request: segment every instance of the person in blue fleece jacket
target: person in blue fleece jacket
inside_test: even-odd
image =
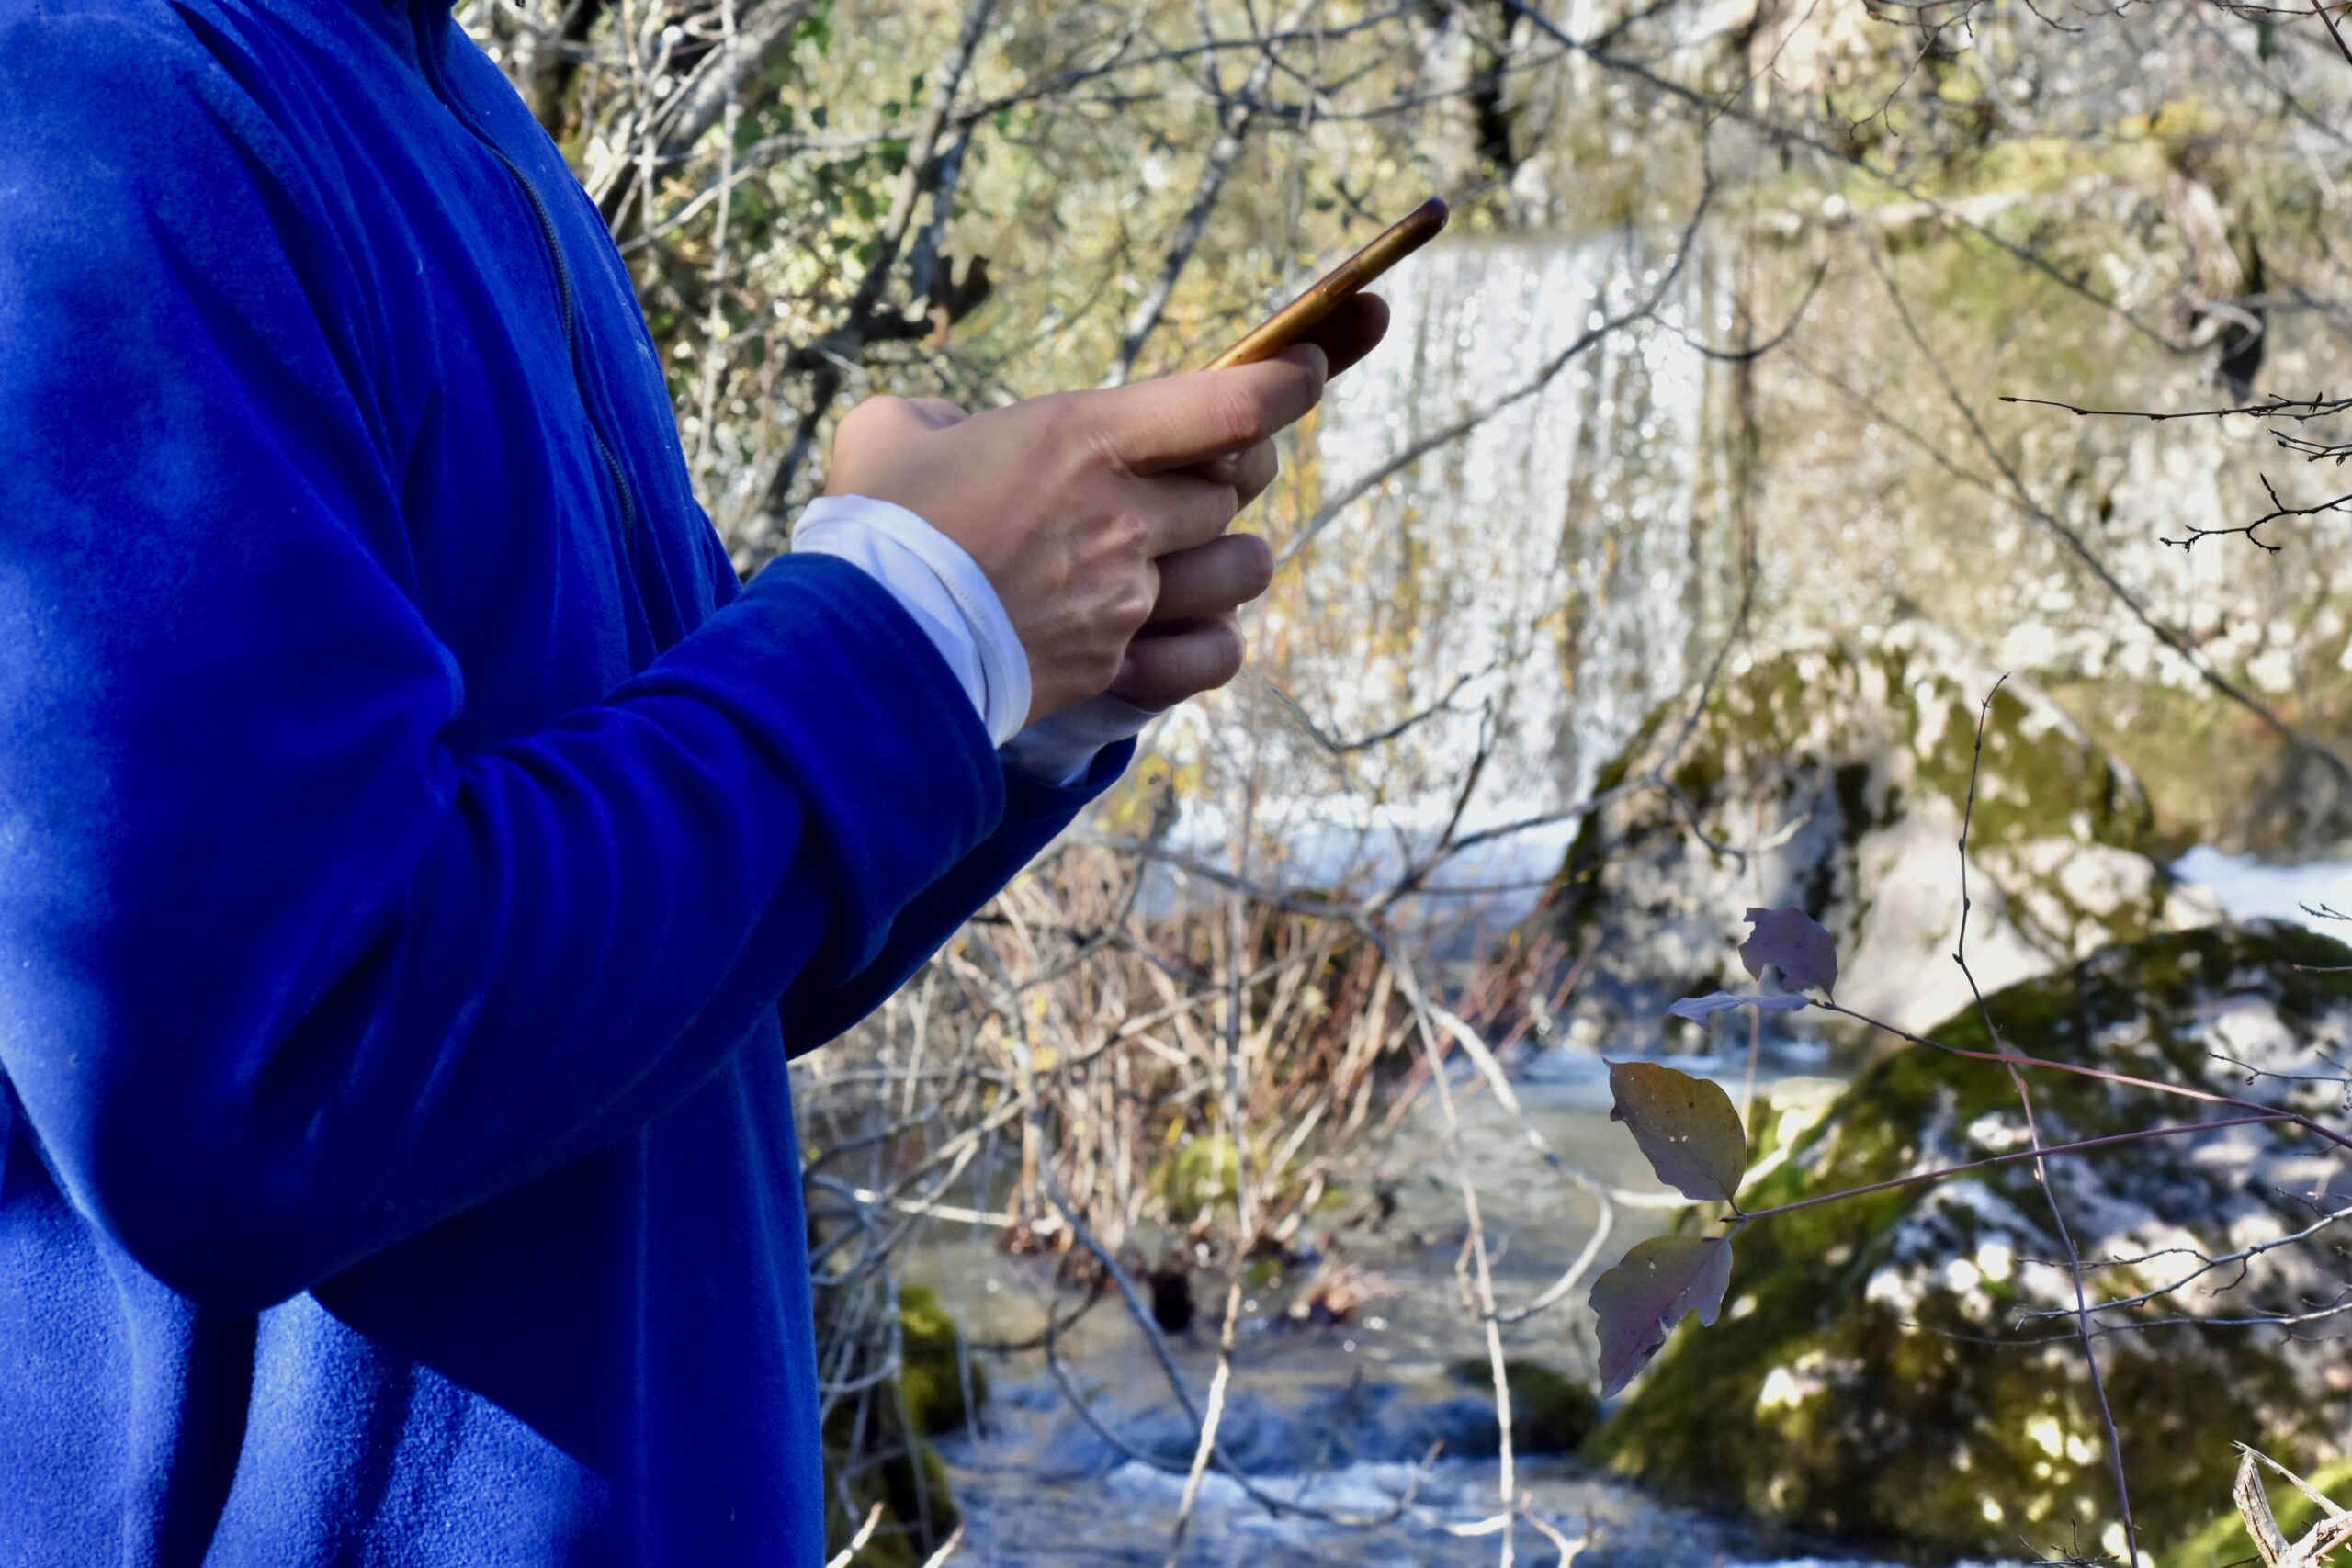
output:
[[[1239,657],[1230,612],[1265,584],[1264,547],[1224,529],[1272,473],[1268,437],[1320,395],[1325,354],[986,412],[883,400],[854,412],[836,442],[827,538],[740,583],[692,495],[653,348],[598,214],[500,74],[433,0],[0,0],[0,1564],[815,1564],[822,1556],[819,1391],[786,1063],[872,1009],[1122,769],[1135,716],[1229,679]],[[1369,303],[1332,329],[1329,366],[1368,348],[1385,319]]]

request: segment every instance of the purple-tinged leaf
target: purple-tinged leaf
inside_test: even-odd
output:
[[[1702,1325],[1713,1325],[1730,1280],[1731,1248],[1728,1239],[1669,1235],[1646,1240],[1631,1248],[1621,1262],[1596,1280],[1589,1297],[1598,1319],[1601,1398],[1612,1397],[1647,1363],[1673,1329],[1689,1313],[1697,1312]]]
[[[1718,1084],[1649,1062],[1608,1063],[1613,1102],[1611,1120],[1626,1123],[1658,1178],[1695,1201],[1731,1201],[1746,1171],[1747,1154],[1744,1130],[1726,1093]]]
[[[1765,1011],[1794,1011],[1810,1005],[1810,999],[1801,995],[1782,994],[1765,995],[1716,992],[1705,996],[1683,998],[1668,1007],[1668,1014],[1695,1021],[1702,1021],[1715,1013],[1746,1005],[1753,1005]]]
[[[1784,989],[1833,991],[1838,967],[1835,945],[1827,931],[1800,908],[1762,909],[1750,908],[1743,918],[1756,929],[1738,952],[1749,975],[1760,978],[1767,964],[1778,967]]]

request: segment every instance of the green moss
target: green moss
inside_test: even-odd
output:
[[[1749,886],[1731,862],[1692,838],[1682,801],[1712,839],[1736,844],[1768,836],[1772,848],[1762,874],[1775,901],[1803,907],[1844,942],[1872,928],[1892,863],[1874,845],[1912,854],[1911,825],[1956,828],[1976,782],[1969,835],[1973,873],[2003,894],[2001,916],[2029,945],[2056,960],[2143,936],[2174,921],[2170,893],[2146,857],[2156,844],[2152,809],[2136,779],[2045,698],[2015,681],[1996,690],[1984,721],[1982,771],[1975,766],[1980,706],[1995,678],[1927,623],[1906,622],[1873,636],[1786,649],[1724,672],[1692,723],[1679,701],[1660,705],[1600,777],[1602,793],[1662,772],[1681,792],[1634,790],[1586,818],[1570,847],[1545,918],[1567,952],[1598,951],[1572,1008],[1578,1030],[1611,1039],[1632,1031],[1702,1039],[1702,1027],[1657,1021],[1672,998],[1737,984],[1728,941],[1711,957],[1690,942],[1695,927],[1728,919]],[[1911,922],[1902,923],[1894,964],[1945,969],[1946,959]],[[1660,951],[1700,953],[1690,973],[1657,973]],[[1836,1020],[1807,1018],[1796,1026],[1850,1042],[1854,1032]],[[2078,861],[2095,874],[2086,884],[2069,877]]]
[[[1987,1345],[1988,1338],[2045,1339],[2046,1325],[2013,1331],[2001,1308],[2018,1298],[2012,1280],[1989,1280],[1973,1309],[1942,1278],[1948,1261],[1978,1258],[1985,1208],[1950,1201],[1950,1184],[1882,1192],[1770,1218],[1741,1234],[1724,1314],[1713,1329],[1687,1325],[1583,1450],[1589,1460],[1657,1486],[1902,1554],[2009,1553],[2020,1538],[2064,1540],[2074,1523],[2112,1517],[2101,1422],[2076,1350],[2069,1343]],[[2344,945],[2298,930],[2181,932],[2101,953],[2071,972],[2005,989],[1987,1003],[2003,1041],[2024,1053],[2198,1083],[2210,1065],[2190,1017],[2223,994],[2267,1001],[2288,1029],[2313,1034],[2352,1005],[2352,977],[2298,969],[2352,961]],[[2288,1461],[2342,1433],[2351,1411],[2301,1388],[2268,1343],[2238,1330],[2181,1327],[2103,1341],[2101,1354],[2144,1541],[2162,1551],[2208,1528],[2237,1462],[2230,1440],[2255,1441]],[[1743,1198],[1751,1210],[1912,1171],[1929,1138],[1941,1152],[1982,1116],[2016,1117],[2015,1095],[2001,1066],[1912,1048],[1883,1060],[1857,1079],[1825,1119],[1797,1135],[1790,1158]],[[2144,1096],[2079,1077],[2043,1073],[2035,1077],[2036,1111],[2052,1141],[2145,1125],[2153,1114]],[[2139,1162],[2185,1214],[2219,1201],[2246,1175],[2165,1158],[2167,1145],[2140,1145],[2101,1158]],[[2046,1203],[2026,1161],[1972,1176],[1993,1207],[2039,1223]],[[1986,1049],[1987,1029],[1973,1009],[1931,1033],[1954,1047]],[[2101,1280],[2119,1294],[2134,1288],[2127,1270]],[[1875,1302],[1870,1289],[1880,1276],[1901,1288]]]
[[[961,1430],[989,1396],[986,1367],[963,1356],[960,1332],[928,1287],[907,1286],[900,1289],[901,1372],[900,1388],[907,1411],[916,1431],[928,1438]],[[967,1406],[966,1393],[967,1381],[972,1403]]]
[[[1233,1208],[1238,1200],[1238,1164],[1235,1145],[1228,1134],[1192,1135],[1159,1167],[1151,1184],[1165,1203],[1171,1221],[1188,1223],[1204,1211]]]
[[[930,1556],[955,1529],[961,1517],[944,1465],[928,1438],[962,1429],[989,1397],[986,1370],[976,1361],[962,1367],[961,1333],[932,1289],[903,1285],[899,1291],[899,1371],[831,1407],[821,1432],[827,1474],[826,1531],[829,1555],[842,1549],[876,1503],[884,1508],[885,1519],[856,1561],[881,1568],[913,1568]]]
[[[1523,1453],[1567,1453],[1579,1449],[1599,1423],[1599,1397],[1588,1384],[1574,1381],[1542,1362],[1507,1359],[1504,1366],[1510,1392],[1514,1448]],[[1491,1391],[1491,1367],[1487,1358],[1459,1359],[1447,1369],[1456,1382]]]
[[[2086,825],[2087,840],[2137,851],[2147,842],[2154,817],[2138,786],[2097,747],[2079,744],[2035,721],[2034,710],[2008,685],[1996,693],[1984,724],[1984,775],[1995,783],[1977,791],[1971,840],[1979,845],[2014,842],[2072,831],[2078,819]],[[1947,710],[1937,745],[1919,760],[1921,784],[1957,804],[1966,801],[1975,752],[1977,710],[1955,686],[1946,694]]]
[[[1599,775],[1595,790],[1604,793],[1659,764],[1708,818],[1775,773],[1821,770],[1851,832],[1891,820],[1910,795],[1924,793],[1960,806],[1967,797],[1974,754],[1978,698],[1902,637],[1872,644],[1794,649],[1772,656],[1719,684],[1681,750],[1668,760],[1661,752],[1681,729],[1679,704],[1668,703],[1651,714],[1628,745]],[[2137,850],[2148,841],[2154,819],[2139,785],[2096,746],[2070,735],[2010,686],[1996,694],[1984,728],[1986,785],[1978,794],[1973,838],[1981,845],[2078,834],[2094,842]],[[1670,804],[1649,802],[1630,808],[1628,837],[1674,819]],[[1604,847],[1589,825],[1570,854],[1570,867],[1599,861]],[[1878,763],[1890,750],[1911,752],[1906,777],[1882,776]]]
[[[1726,761],[1719,750],[1703,750],[1692,752],[1679,762],[1669,776],[1677,786],[1694,799],[1711,794],[1726,777]]]
[[[2268,851],[2293,848],[2294,837],[2281,818],[2277,791],[2293,753],[2277,733],[2233,705],[2213,702],[2206,692],[2151,684],[2118,690],[2104,682],[2080,682],[2051,688],[2102,745],[2129,764],[2148,787],[2154,820],[2153,841],[2166,856],[2207,841]],[[2306,726],[2322,743],[2342,748],[2348,737],[2340,716],[2352,712],[2352,681],[2341,649],[2316,639],[2298,678]]]
[[[842,1488],[829,1484],[826,1515],[827,1554],[831,1556],[845,1549],[869,1511],[878,1503],[884,1510],[884,1520],[854,1560],[864,1568],[915,1568],[929,1558],[956,1529],[961,1517],[944,1466],[934,1449],[920,1444],[857,1468],[846,1484],[850,1506],[842,1506]],[[825,1451],[829,1472],[837,1470],[841,1451],[830,1441]]]

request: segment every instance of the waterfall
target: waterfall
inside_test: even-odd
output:
[[[1667,290],[1657,317],[1607,333],[1563,362],[1577,341],[1656,292],[1671,256],[1621,237],[1536,236],[1448,238],[1407,264],[1381,286],[1395,312],[1389,338],[1364,366],[1336,382],[1304,450],[1296,492],[1276,491],[1267,529],[1280,550],[1325,520],[1278,575],[1256,643],[1258,667],[1328,739],[1357,740],[1437,708],[1394,740],[1334,758],[1301,724],[1251,723],[1246,739],[1284,758],[1257,775],[1269,782],[1258,819],[1321,881],[1364,859],[1370,840],[1424,838],[1443,824],[1481,749],[1488,757],[1464,827],[1521,819],[1580,799],[1650,710],[1690,678],[1702,604],[1713,602],[1695,528],[1707,360],[1686,338],[1705,293],[1693,265]],[[1548,874],[1568,827],[1521,845],[1515,875]],[[1398,457],[1480,414],[1466,433],[1399,467]],[[1284,708],[1247,702],[1227,705],[1224,724]],[[1204,757],[1216,755],[1213,722],[1196,731]]]

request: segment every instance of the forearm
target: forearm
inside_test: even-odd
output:
[[[811,972],[854,976],[868,967],[903,908],[986,840],[1002,807],[999,768],[946,671],[908,618],[845,567],[787,560],[605,703],[491,752],[457,757],[422,732],[423,692],[328,703],[357,716],[322,728],[320,714],[244,699],[208,728],[217,751],[117,747],[109,810],[69,803],[0,854],[0,945],[41,960],[0,979],[0,999],[16,1021],[0,1057],[73,1191],[153,1272],[193,1296],[253,1304],[280,1298],[415,1230],[537,1175],[643,1122],[700,1082],[774,999]],[[94,763],[104,737],[64,713],[44,745],[10,751],[0,788],[17,800],[57,792],[38,773]],[[348,671],[322,646],[311,673],[331,683]],[[122,714],[151,736],[175,715]]]
[[[957,674],[974,711],[1001,743],[1007,808],[996,832],[913,900],[891,924],[886,943],[863,968],[846,977],[811,973],[785,995],[780,1008],[788,1049],[797,1055],[832,1039],[880,1004],[1122,773],[1133,753],[1132,739],[1155,715],[1105,695],[1024,727],[1030,694],[1024,653],[989,581],[961,548],[906,509],[862,497],[826,497],[810,503],[794,535],[795,554],[820,553],[850,562],[895,595]]]
[[[1094,799],[1122,774],[1134,754],[1133,741],[1118,741],[1099,750],[1078,778],[1055,784],[1007,769],[1005,809],[995,833],[906,906],[890,926],[887,941],[864,967],[848,980],[828,985],[813,971],[784,997],[781,1010],[787,1050],[797,1056],[843,1033],[908,981],[968,919],[1031,863]]]

